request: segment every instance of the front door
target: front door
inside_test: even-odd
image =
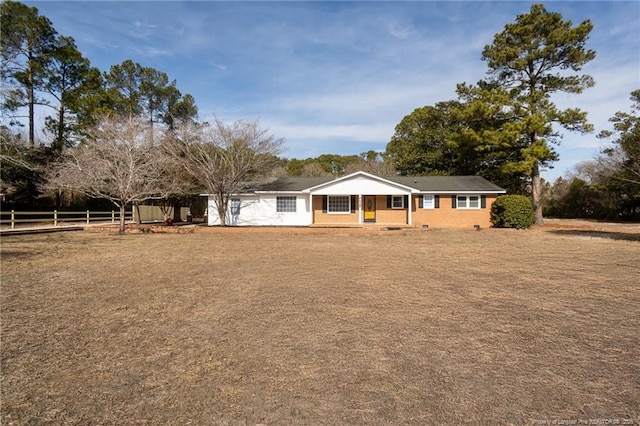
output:
[[[376,222],[376,196],[363,196],[364,210],[364,222]]]

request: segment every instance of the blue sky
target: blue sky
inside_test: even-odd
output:
[[[73,37],[83,54],[102,71],[127,59],[166,72],[183,93],[191,93],[196,99],[201,120],[209,120],[215,115],[224,120],[257,119],[276,136],[285,139],[284,157],[308,158],[325,153],[356,154],[372,149],[383,152],[398,122],[416,108],[455,98],[456,83],[474,83],[483,78],[487,68],[481,57],[482,49],[519,14],[528,12],[532,3],[499,1],[313,2],[127,1],[25,1],[50,19],[59,34]],[[587,111],[597,131],[609,127],[608,120],[616,111],[630,109],[629,93],[640,87],[640,1],[545,2],[545,7],[576,23],[589,19],[595,24],[587,47],[597,51],[597,57],[583,69],[595,78],[597,86],[579,95],[559,95],[554,98],[560,107],[577,107]],[[566,134],[558,149],[560,160],[542,176],[550,180],[569,171],[580,161],[591,159],[604,144],[593,135]]]

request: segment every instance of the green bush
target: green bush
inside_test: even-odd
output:
[[[504,195],[498,197],[491,207],[491,221],[494,227],[505,228],[511,228],[524,229],[528,228],[534,223],[535,215],[529,198],[521,195]]]

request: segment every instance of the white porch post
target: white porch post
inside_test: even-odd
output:
[[[313,197],[312,193],[309,193],[309,212],[310,216],[309,221],[309,225],[311,225],[314,223],[313,216],[314,218],[313,203]]]
[[[412,201],[413,203],[412,197],[412,193],[409,193],[408,198],[408,225],[412,225]]]
[[[363,223],[363,218],[362,199],[362,194],[358,194],[358,223],[361,224]]]

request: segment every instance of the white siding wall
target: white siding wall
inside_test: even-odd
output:
[[[239,197],[241,201],[240,211],[238,216],[233,216],[227,211],[227,225],[240,226],[307,226],[311,224],[311,218],[309,200],[309,194],[280,194],[283,196],[296,196],[296,213],[278,213],[276,210],[276,194],[258,194],[260,195],[244,196]],[[209,195],[208,200],[208,225],[212,226],[220,224],[216,206],[213,197]]]

